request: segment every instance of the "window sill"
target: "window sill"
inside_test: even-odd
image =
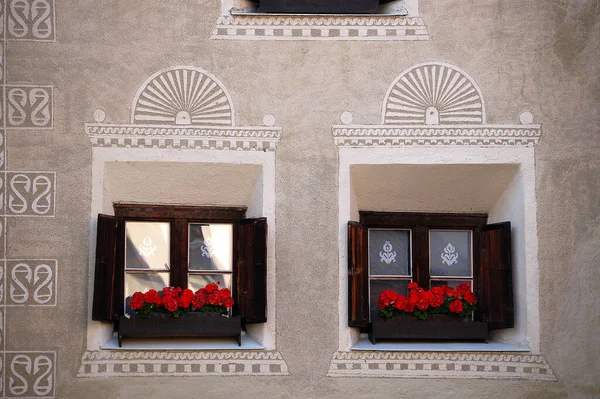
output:
[[[237,11],[233,10],[229,13],[233,16],[259,16],[268,17],[272,16],[285,17],[353,17],[396,17],[400,16],[405,17],[409,14],[406,10],[392,13],[385,13],[363,14],[351,14],[329,13],[270,13],[250,11]]]
[[[117,337],[113,336],[108,342],[101,346],[102,350],[130,351],[133,350],[150,350],[179,351],[183,350],[188,351],[207,351],[230,350],[263,350],[266,348],[246,335],[242,334],[241,346],[238,345],[235,339],[224,338],[202,339],[191,339],[181,338],[177,339],[139,338],[124,338],[121,347],[119,347]]]
[[[405,342],[390,342],[373,344],[366,338],[361,338],[351,347],[351,351],[381,351],[416,352],[530,352],[529,348],[527,348],[517,345],[491,341],[487,343],[479,342]]]

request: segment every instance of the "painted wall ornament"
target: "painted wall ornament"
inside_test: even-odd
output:
[[[219,79],[201,68],[190,66],[175,66],[155,73],[145,80],[139,88],[132,102],[130,124],[103,123],[106,117],[105,111],[99,109],[94,111],[93,116],[95,123],[85,123],[85,131],[94,147],[149,148],[168,148],[206,150],[275,151],[280,139],[282,128],[274,126],[275,116],[268,114],[263,117],[263,126],[235,126],[235,114],[231,97],[225,87]]]
[[[179,67],[154,74],[140,87],[133,102],[132,123],[140,123],[174,125],[229,126],[233,126],[233,108],[228,94],[218,79],[202,69],[193,67]]]
[[[46,41],[54,41],[55,37],[55,7],[54,0],[7,0],[8,16],[8,39],[13,40]]]
[[[8,197],[7,214],[13,216],[54,216],[55,190],[55,172],[46,172],[10,171],[6,173],[7,179],[7,195]]]
[[[53,87],[46,85],[42,86],[26,85],[12,86],[7,86],[7,127],[12,128],[33,128],[37,129],[48,128],[52,128],[53,118],[52,111],[52,97]]]
[[[384,97],[380,124],[368,125],[351,125],[352,119],[347,117],[342,120],[342,124],[332,126],[335,146],[360,148],[371,147],[446,146],[533,146],[538,142],[541,135],[541,125],[533,123],[533,117],[529,111],[524,111],[519,118],[520,124],[487,124],[485,105],[482,93],[475,80],[459,67],[443,62],[428,62],[409,67],[399,74],[389,87]],[[351,115],[350,111],[345,111],[343,115]]]
[[[41,306],[54,306],[56,302],[57,260],[7,260],[8,294],[7,305],[14,306],[26,305]]]
[[[26,397],[45,398],[54,397],[55,391],[55,371],[56,356],[55,352],[10,352],[6,351],[6,383],[7,397]]]

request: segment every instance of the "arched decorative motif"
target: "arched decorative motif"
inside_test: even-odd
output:
[[[416,65],[402,72],[389,88],[384,100],[382,115],[382,124],[405,125],[424,125],[485,124],[485,109],[483,97],[479,88],[472,78],[459,68],[445,63],[436,62]]]
[[[137,124],[186,125],[217,126],[234,126],[234,109],[229,95],[224,86],[217,78],[200,68],[192,67],[176,67],[168,70],[157,72],[146,80],[138,90],[132,104],[131,122]]]

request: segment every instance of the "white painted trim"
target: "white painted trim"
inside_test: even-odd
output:
[[[275,337],[276,320],[275,259],[276,226],[275,215],[275,153],[260,151],[223,151],[201,150],[187,150],[168,148],[114,148],[92,147],[92,194],[90,218],[89,243],[89,266],[87,341],[87,350],[97,350],[112,337],[112,323],[102,323],[91,320],[94,272],[96,232],[96,222],[98,213],[112,213],[112,205],[106,194],[107,190],[103,187],[106,163],[116,161],[173,162],[254,164],[262,167],[262,216],[266,217],[269,225],[268,246],[267,299],[267,323],[252,326],[247,332],[269,350],[273,350],[276,346]]]

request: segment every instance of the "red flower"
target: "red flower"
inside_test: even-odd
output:
[[[469,282],[465,282],[460,284],[456,287],[456,291],[461,295],[464,295],[468,293],[471,293],[471,288]]]
[[[390,305],[396,301],[398,294],[392,290],[388,289],[390,290],[385,290],[381,293],[377,302],[377,306],[381,309],[382,309]]]
[[[415,282],[410,282],[408,285],[408,289],[410,290],[416,288],[418,288],[418,284]]]
[[[194,308],[195,309],[199,309],[207,302],[206,300],[206,296],[201,294],[197,293],[192,300],[192,305]]]
[[[209,304],[214,305],[219,305],[221,301],[220,300],[218,294],[215,292],[214,292],[209,295],[208,300]]]
[[[174,288],[176,287],[165,287],[162,289],[163,297],[174,297],[178,295],[181,291],[181,289],[180,287]]]
[[[135,310],[140,309],[144,306],[145,303],[144,298],[144,294],[140,292],[135,292],[133,295],[129,305],[131,308]]]
[[[464,294],[463,297],[466,302],[470,304],[474,304],[478,301],[477,300],[475,296],[472,292],[468,292]]]
[[[454,313],[459,313],[463,311],[463,305],[461,301],[459,300],[454,300],[454,301],[450,303],[449,308],[450,311]]]
[[[401,295],[397,295],[397,297],[394,303],[394,307],[399,310],[404,310],[406,307],[409,301],[409,298],[405,296]]]
[[[442,295],[433,294],[432,298],[430,300],[430,306],[433,308],[437,308],[442,305],[444,304],[444,299]]]
[[[233,306],[234,302],[232,298],[230,297],[226,298],[225,298],[223,302],[223,306],[225,306],[227,308],[231,308]]]
[[[438,295],[443,296],[445,292],[443,286],[436,286],[431,289],[431,291],[434,295]]]
[[[225,299],[229,297],[231,297],[231,292],[228,288],[224,288],[220,290],[219,289],[218,294],[221,299]]]
[[[416,301],[413,300],[413,298],[407,298],[407,300],[403,309],[405,312],[410,313],[414,312],[415,306]]]
[[[149,289],[144,295],[144,299],[146,303],[153,305],[159,305],[161,301],[161,299],[157,291],[153,289]]]
[[[443,286],[445,293],[446,296],[451,297],[458,297],[458,294],[455,290],[448,286]]]
[[[171,296],[164,296],[162,302],[164,307],[170,312],[175,312],[178,308],[178,303],[177,299]]]
[[[211,293],[215,292],[219,290],[219,288],[218,284],[212,283],[210,283],[206,285],[206,292],[210,294]]]
[[[185,309],[189,308],[194,297],[194,292],[189,289],[185,289],[179,299],[179,306]]]

